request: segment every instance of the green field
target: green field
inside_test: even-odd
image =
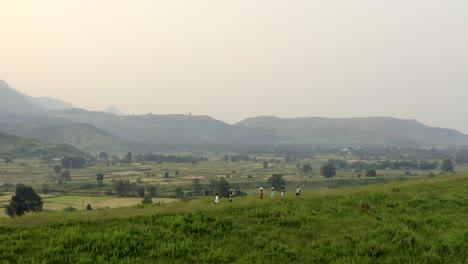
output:
[[[440,170],[423,171],[417,170],[377,170],[377,177],[364,177],[365,171],[358,171],[350,169],[339,169],[335,177],[327,179],[319,174],[319,167],[335,156],[318,156],[312,160],[300,160],[292,162],[286,162],[282,159],[274,157],[263,157],[262,159],[276,160],[269,163],[268,167],[264,169],[262,161],[254,162],[222,162],[222,156],[211,156],[208,160],[196,164],[190,163],[156,163],[152,162],[127,164],[121,164],[110,166],[99,164],[79,169],[70,169],[72,180],[59,182],[59,177],[54,171],[54,163],[46,163],[38,159],[15,159],[13,164],[0,163],[0,182],[7,183],[13,185],[21,183],[31,186],[45,197],[44,210],[61,210],[66,207],[72,207],[80,211],[89,203],[94,209],[133,206],[141,202],[141,197],[118,197],[112,194],[114,190],[113,183],[118,180],[128,180],[140,187],[145,188],[152,186],[157,187],[157,195],[153,198],[153,202],[162,202],[173,201],[163,199],[179,198],[173,191],[178,187],[182,187],[185,197],[191,198],[192,186],[193,179],[199,179],[202,186],[207,186],[211,180],[223,177],[229,182],[231,187],[255,196],[260,186],[267,188],[266,181],[273,174],[282,174],[287,183],[287,192],[294,191],[296,186],[300,186],[304,190],[313,190],[332,189],[373,184],[432,177],[440,175]],[[0,188],[0,209],[8,204],[9,199],[14,188]],[[312,172],[308,174],[302,173],[299,168],[302,164],[311,164]],[[99,186],[95,178],[98,173],[104,174],[103,186]],[[137,171],[141,166],[151,168],[151,171]],[[466,167],[456,166],[458,172],[468,171]],[[50,189],[46,194],[43,190],[45,184]],[[2,209],[0,217],[6,217]],[[169,173],[169,177],[164,177],[165,172]]]
[[[237,197],[231,204],[224,197],[219,205],[214,205],[212,197],[161,205],[92,211],[70,212],[63,211],[35,213],[14,219],[0,218],[0,258],[3,263],[466,263],[468,259],[468,175],[453,175],[408,181],[395,181],[390,183],[332,190],[307,190],[299,198],[289,191],[285,197],[258,199],[256,195]]]

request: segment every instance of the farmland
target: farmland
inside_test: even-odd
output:
[[[54,163],[46,163],[38,159],[19,159],[10,164],[0,163],[0,180],[7,185],[0,187],[0,206],[5,206],[11,196],[15,184],[21,183],[31,186],[44,196],[44,210],[61,210],[67,207],[72,207],[78,210],[82,210],[89,204],[96,209],[135,206],[141,202],[141,196],[119,197],[114,192],[114,182],[120,180],[127,180],[139,187],[148,189],[152,185],[157,191],[153,198],[154,202],[164,203],[172,202],[178,198],[194,198],[192,184],[194,179],[198,179],[205,189],[211,181],[225,178],[233,188],[249,195],[256,195],[259,187],[265,185],[268,178],[275,174],[281,174],[287,183],[286,191],[291,193],[298,185],[304,190],[318,191],[324,189],[335,189],[344,187],[357,186],[396,181],[433,177],[441,175],[440,169],[426,170],[399,170],[391,169],[377,170],[377,177],[365,177],[365,171],[348,168],[337,169],[337,175],[332,178],[324,178],[319,172],[319,168],[334,156],[319,156],[313,159],[305,159],[292,162],[287,162],[280,158],[266,157],[253,161],[224,162],[222,156],[212,155],[205,161],[194,163],[173,163],[165,162],[161,163],[151,162],[110,165],[97,164],[79,169],[70,169],[71,180],[60,180],[60,173],[54,172]],[[300,167],[307,163],[312,168],[310,172],[304,173]],[[100,186],[96,179],[96,174],[103,174],[104,178]],[[467,171],[466,167],[457,165],[456,170],[460,172]],[[183,196],[174,194],[175,188],[181,188]],[[139,171],[142,166],[150,170]]]

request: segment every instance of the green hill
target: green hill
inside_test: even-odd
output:
[[[49,143],[60,144],[68,144],[88,152],[95,154],[104,151],[111,153],[116,153],[128,151],[129,147],[123,141],[118,139],[114,136],[107,132],[85,123],[77,123],[66,119],[34,116],[26,116],[10,113],[4,113],[0,112],[0,132],[17,136],[34,139]]]
[[[253,129],[233,126],[207,116],[171,115],[156,115],[152,114],[140,115],[118,116],[111,114],[101,112],[89,111],[82,109],[69,109],[51,113],[51,117],[71,120],[75,122],[87,123],[105,131],[107,131],[128,142],[140,145],[144,145],[149,148],[164,149],[168,151],[178,148],[204,148],[228,146],[238,144],[269,144],[274,138],[267,132],[261,129]]]
[[[330,191],[305,192],[301,198],[289,193],[283,198],[279,197],[260,200],[256,196],[238,197],[231,204],[223,197],[220,205],[214,205],[214,199],[201,199],[158,206],[86,212],[62,212],[30,214],[16,219],[0,219],[0,259],[7,263],[25,262],[42,263],[466,263],[468,243],[467,215],[468,211],[468,175],[458,175]]]
[[[7,158],[29,158],[33,157],[48,158],[52,158],[61,157],[66,155],[77,156],[89,156],[89,154],[81,150],[67,144],[48,144],[37,141],[37,140],[22,138],[15,136],[0,133],[0,157]]]

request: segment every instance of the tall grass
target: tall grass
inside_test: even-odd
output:
[[[261,200],[254,196],[236,198],[231,204],[225,199],[215,206],[212,199],[185,201],[159,206],[70,213],[62,212],[31,214],[19,219],[0,219],[0,258],[3,263],[229,263],[466,263],[468,259],[468,176],[461,175],[394,183],[315,193],[306,193],[300,198],[289,192],[287,197]]]

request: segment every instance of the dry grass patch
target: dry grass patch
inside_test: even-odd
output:
[[[189,180],[198,179],[203,180],[207,178],[204,176],[199,176],[191,175],[189,176],[184,176],[179,178],[184,179],[191,179]]]
[[[55,197],[44,198],[44,210],[48,210],[52,211],[63,210],[63,208],[71,206],[79,210],[83,210],[87,204],[91,205],[93,209],[108,208],[114,208],[127,207],[134,206],[141,203],[142,198],[111,197],[109,196],[55,196]],[[164,203],[170,203],[178,200],[177,199],[165,198],[153,198],[153,201],[156,202],[160,201]]]

